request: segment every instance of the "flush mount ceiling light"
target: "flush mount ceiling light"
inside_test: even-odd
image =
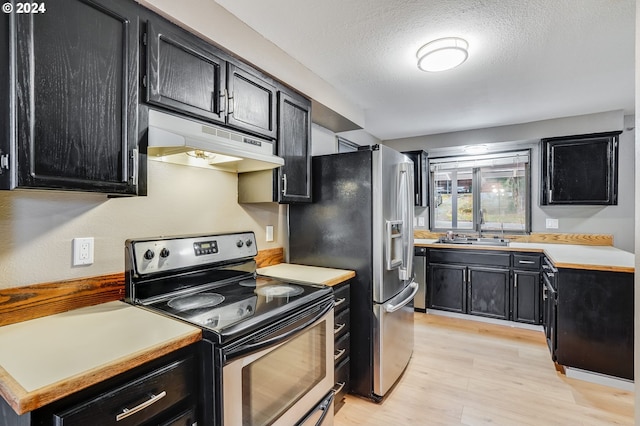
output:
[[[489,148],[487,144],[480,144],[478,145],[472,145],[464,146],[463,149],[464,152],[474,154],[487,152]]]
[[[447,37],[434,40],[422,46],[417,52],[418,68],[424,71],[431,72],[437,72],[451,69],[463,63],[468,57],[468,42],[462,38],[454,37]]]

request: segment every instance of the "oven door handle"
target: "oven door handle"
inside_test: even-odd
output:
[[[237,346],[224,350],[224,362],[227,363],[234,359],[248,355],[259,351],[267,347],[276,345],[287,340],[292,336],[300,332],[314,323],[320,320],[332,310],[334,303],[332,298],[328,303],[321,304],[313,308],[316,312],[310,317],[306,316],[274,333],[267,336],[267,338],[261,337],[243,343]]]

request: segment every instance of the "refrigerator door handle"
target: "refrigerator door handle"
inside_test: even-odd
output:
[[[412,290],[410,295],[399,303],[394,305],[390,303],[385,304],[384,308],[387,313],[391,313],[397,311],[405,306],[413,300],[419,288],[419,284],[412,280],[410,284],[409,284],[407,288],[411,288]]]
[[[399,170],[400,187],[399,190],[399,209],[402,213],[401,214],[402,221],[404,222],[402,239],[403,251],[402,267],[399,271],[399,278],[402,280],[408,280],[412,278],[411,276],[413,268],[413,216],[411,207],[413,204],[413,190],[409,182],[410,173],[413,169],[410,163],[401,163]]]

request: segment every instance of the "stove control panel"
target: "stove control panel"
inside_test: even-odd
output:
[[[159,272],[163,272],[195,266],[210,265],[257,256],[257,250],[254,232],[245,232],[243,233],[197,236],[160,238],[155,240],[127,240],[126,245],[131,256],[136,270],[140,274],[147,274]]]

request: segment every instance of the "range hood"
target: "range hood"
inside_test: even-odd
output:
[[[213,168],[226,171],[239,173],[273,169],[284,165],[284,160],[274,154],[274,142],[269,140],[247,135],[210,124],[206,124],[196,121],[161,112],[153,109],[149,109],[148,148],[148,158],[152,160],[205,168]]]

